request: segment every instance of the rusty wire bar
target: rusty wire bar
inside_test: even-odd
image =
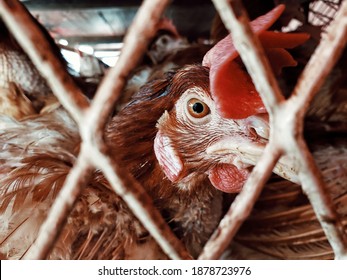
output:
[[[123,50],[116,65],[103,80],[89,109],[86,113],[86,118],[84,124],[81,128],[81,135],[85,143],[89,143],[91,147],[98,147],[98,149],[93,149],[91,153],[90,161],[101,170],[102,170],[114,190],[118,194],[127,202],[129,207],[151,234],[166,253],[173,259],[186,259],[190,257],[182,244],[172,232],[158,211],[155,209],[151,200],[139,183],[123,168],[119,167],[112,159],[107,156],[107,148],[101,140],[105,123],[114,107],[113,106],[120,95],[128,76],[144,53],[150,40],[155,34],[157,29],[156,26],[167,5],[169,4],[170,0],[160,1],[150,1],[148,0],[143,2],[125,38]],[[142,24],[146,21],[146,25]]]
[[[336,61],[346,40],[346,1],[344,2],[336,19],[328,30],[330,31],[320,44],[310,61],[309,66],[302,78],[295,91],[292,98],[287,101],[280,97],[280,91],[262,51],[262,47],[250,28],[248,18],[240,0],[212,0],[220,14],[223,21],[233,36],[233,41],[265,104],[270,115],[271,132],[270,140],[265,150],[272,150],[268,146],[275,145],[274,152],[283,152],[294,158],[303,190],[307,194],[325,233],[338,259],[347,257],[347,241],[343,228],[328,194],[321,174],[303,139],[303,123],[305,112],[310,101],[316,93]],[[238,210],[247,210],[243,203],[253,206],[265,182],[249,182],[258,176],[252,173],[244,188],[255,193],[254,196],[246,196],[243,191],[234,202],[218,228],[207,244],[205,249],[199,259],[215,259],[220,257],[227,245],[226,239],[231,241],[240,226],[251,211],[244,213]],[[254,169],[256,173],[259,164],[265,164],[263,172],[268,174],[275,164],[264,156]],[[313,81],[309,81],[318,70],[314,68],[322,69],[321,64],[322,59],[327,58],[324,62],[328,61],[332,55],[333,59],[327,69],[320,71]],[[298,89],[304,91],[300,93],[301,102],[294,102],[298,97]],[[341,28],[337,35],[331,34],[336,28]],[[307,82],[312,87],[305,88]],[[253,190],[250,183],[254,183]],[[261,177],[263,181],[267,177]],[[322,49],[327,47],[327,51]],[[321,49],[323,54],[319,53]],[[233,211],[237,211],[236,215]]]
[[[99,167],[110,181],[112,187],[128,204],[135,214],[147,229],[154,237],[167,255],[174,259],[191,258],[184,247],[172,232],[159,213],[154,207],[151,200],[144,190],[127,171],[119,168],[116,163],[109,159],[106,153],[107,150],[102,140],[103,127],[114,104],[119,97],[127,76],[140,58],[145,49],[147,44],[156,31],[155,27],[169,1],[144,1],[133,24],[128,33],[124,49],[128,49],[120,58],[120,62],[104,81],[91,107],[83,101],[81,103],[74,101],[74,94],[79,101],[81,99],[78,90],[68,90],[75,87],[68,81],[69,88],[65,88],[64,84],[66,80],[61,77],[66,77],[66,70],[55,66],[56,61],[50,49],[39,47],[44,37],[35,29],[32,33],[33,26],[26,11],[18,1],[0,0],[0,7],[1,15],[11,31],[37,67],[48,80],[54,92],[60,99],[64,105],[71,100],[73,105],[67,104],[66,108],[73,116],[79,125],[83,142],[83,150],[72,173],[68,177],[52,208],[55,212],[51,211],[35,244],[27,253],[26,258],[39,259],[49,254],[49,248],[53,247],[59,232],[66,222],[66,215],[71,209],[73,202],[67,195],[71,194],[75,197],[86,182],[79,180],[77,175],[83,175],[92,166]],[[141,44],[137,44],[138,34],[142,34]],[[46,233],[51,233],[56,236],[48,237]],[[42,67],[41,63],[46,63],[47,67]],[[84,159],[88,160],[79,166]],[[99,163],[106,162],[108,166]],[[64,205],[63,209],[58,205]],[[143,20],[147,21],[145,26]],[[14,24],[20,22],[25,24]]]
[[[305,68],[295,88],[291,97],[285,105],[286,108],[279,108],[277,120],[279,123],[284,114],[292,117],[291,124],[287,126],[288,132],[284,139],[288,139],[291,143],[284,147],[288,153],[295,156],[300,166],[299,175],[303,190],[307,195],[310,201],[326,235],[335,253],[335,258],[340,259],[347,259],[347,237],[330,198],[327,194],[326,188],[323,177],[305,143],[302,132],[304,116],[308,108],[311,101],[322,85],[340,56],[347,42],[347,1],[344,0],[334,19],[323,34],[320,43]],[[277,125],[283,127],[283,123]]]
[[[245,64],[254,82],[257,89],[260,93],[267,109],[270,115],[270,121],[272,121],[272,114],[280,103],[284,100],[261,45],[258,39],[252,32],[247,15],[240,1],[231,1],[231,9],[228,0],[212,0],[222,19],[225,25],[231,32],[234,44]],[[270,132],[270,140],[265,150],[258,163],[251,174],[241,192],[234,201],[225,217],[222,220],[219,226],[206,245],[199,259],[218,259],[222,254],[244,221],[249,215],[276,163],[281,156],[282,152],[277,145],[273,145],[273,128]]]

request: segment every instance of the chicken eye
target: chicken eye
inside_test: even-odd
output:
[[[198,99],[194,98],[193,98],[189,100],[187,106],[188,104],[188,111],[191,116],[195,118],[202,118],[209,114],[210,112],[210,108],[203,102]]]

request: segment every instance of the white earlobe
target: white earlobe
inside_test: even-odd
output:
[[[154,141],[154,151],[159,164],[167,177],[170,181],[174,182],[178,181],[182,173],[183,169],[183,164],[181,159],[179,155],[172,144],[171,140],[167,135],[163,135],[159,130]]]

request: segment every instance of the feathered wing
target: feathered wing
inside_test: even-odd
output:
[[[49,115],[17,122],[6,116],[1,116],[0,123],[2,128],[0,135],[0,214],[3,221],[0,233],[0,246],[2,252],[11,258],[20,258],[35,239],[40,226],[46,216],[48,210],[60,189],[70,168],[74,162],[76,153],[71,145],[71,141],[78,143],[78,136],[74,133],[75,125],[63,110],[59,110]],[[62,128],[66,125],[67,129]]]
[[[18,120],[28,116],[36,114],[36,111],[32,103],[19,87],[14,83],[9,83],[7,87],[0,87],[0,113],[6,115],[10,116]]]
[[[67,175],[74,163],[78,153],[80,140],[78,134],[78,130],[75,124],[64,110],[58,109],[51,113],[19,122],[3,115],[0,119],[2,129],[0,135],[0,220],[5,221],[0,224],[0,253],[7,258],[16,259],[23,257],[36,238],[40,227],[47,215],[48,211],[61,188]],[[49,258],[54,259],[114,259],[149,258],[159,259],[166,257],[131,212],[123,201],[110,189],[106,180],[98,171],[94,171],[91,181],[85,188],[76,203]]]
[[[333,131],[347,133],[347,63],[346,65],[347,57],[347,49],[345,49],[341,57],[325,81],[323,85],[311,103],[307,113],[307,118],[308,122],[307,127],[309,129],[320,128],[326,131]]]

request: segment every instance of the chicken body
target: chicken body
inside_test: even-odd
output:
[[[20,119],[26,116],[34,114],[37,112],[34,105],[25,93],[32,93],[37,95],[41,92],[47,92],[49,89],[43,78],[39,74],[39,73],[24,53],[12,42],[8,41],[6,42],[2,41],[0,44],[0,66],[1,70],[0,77],[0,89],[1,97],[0,112],[18,119]],[[37,106],[42,108],[42,105]],[[1,28],[1,22],[0,24],[0,30]]]
[[[15,45],[15,42],[10,42],[10,39],[6,39],[9,41],[0,43],[0,62],[1,66],[0,85],[3,88],[8,88],[8,83],[13,83],[17,85],[23,92],[32,93],[33,96],[41,93],[49,91],[49,88],[44,80],[31,62],[28,58],[19,47]]]
[[[11,34],[1,19],[0,21],[0,87],[1,99],[0,112],[18,119],[40,112],[43,107],[57,101],[50,88],[43,77]],[[62,56],[59,49],[55,44],[48,32],[43,28],[37,20],[33,18],[34,23],[41,29],[55,54],[62,64],[66,65],[65,61]]]

